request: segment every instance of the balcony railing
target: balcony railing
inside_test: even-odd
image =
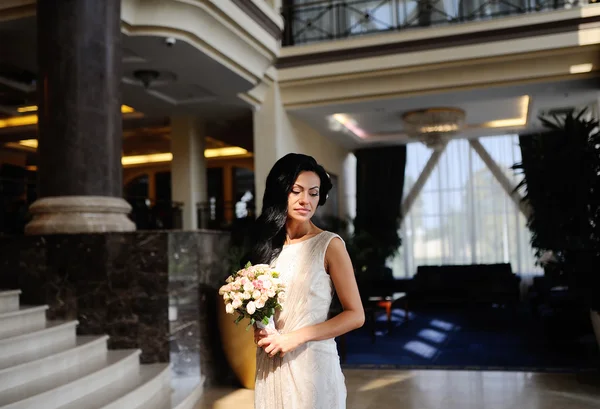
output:
[[[217,230],[229,230],[245,220],[253,220],[255,217],[254,203],[220,201],[212,199],[207,202],[202,202],[197,204],[198,223],[198,228],[202,229]]]
[[[281,9],[286,23],[286,30],[284,34],[284,45],[288,46],[314,42],[327,41],[374,33],[390,32],[414,28],[446,25],[499,18],[506,16],[571,8],[594,2],[589,0],[352,0],[348,1],[332,0],[322,1],[296,0]]]
[[[140,196],[127,196],[123,198],[133,207],[129,218],[136,224],[136,230],[173,230],[182,228],[182,213],[183,203],[169,200],[152,200],[146,197]]]
[[[7,236],[18,236],[23,235],[26,224],[32,219],[28,210],[30,205],[36,200],[36,182],[25,178],[0,178],[0,237]],[[134,196],[128,195],[123,198],[133,207],[129,217],[135,224],[137,230],[176,230],[183,228],[183,213],[184,203],[163,199],[153,200],[145,196]],[[210,200],[210,202],[197,203],[198,228],[216,230],[230,230],[248,220],[253,220],[255,216],[254,204],[242,202],[235,203],[218,200]]]
[[[17,178],[8,178],[0,177],[0,236],[16,236],[23,235],[26,224],[32,219],[28,210],[30,205],[37,199],[36,181],[30,175]],[[129,216],[136,225],[136,230],[176,230],[183,228],[183,217],[184,203],[165,199],[152,200],[146,196],[125,195],[124,199],[133,207]],[[254,203],[240,201],[235,203],[212,198],[208,201],[196,204],[198,220],[198,229],[229,230],[233,229],[249,220],[253,220],[255,216]]]
[[[0,178],[0,236],[16,236],[23,235],[26,224],[32,219],[28,210],[30,205],[36,200],[36,182],[28,178]],[[170,200],[160,200],[154,201],[142,196],[127,196],[123,198],[133,207],[129,218],[136,224],[137,230],[161,230],[180,229],[182,225],[182,203],[174,202]]]

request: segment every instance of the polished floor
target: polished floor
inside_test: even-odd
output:
[[[355,369],[344,371],[348,390],[347,409],[399,408],[404,409],[578,409],[600,409],[600,376],[592,374],[561,374],[505,372],[457,371],[410,371]],[[205,392],[201,401],[194,409],[253,409],[253,392],[249,390],[213,389]]]

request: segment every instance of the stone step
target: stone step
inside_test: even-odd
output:
[[[173,392],[171,396],[171,403],[170,408],[175,409],[192,409],[196,408],[198,402],[204,391],[203,385],[204,383],[202,378],[198,377],[190,377],[183,376],[179,377],[172,378],[172,388]]]
[[[57,409],[94,393],[104,388],[110,388],[112,384],[118,389],[118,385],[137,375],[139,371],[139,357],[141,350],[124,350],[108,351],[104,360],[100,365],[88,362],[85,364],[64,372],[60,376],[46,377],[46,391],[36,394],[27,393],[23,395],[23,390],[19,390],[19,394],[10,394],[11,390],[5,392],[0,398],[0,409]]]
[[[0,313],[15,311],[19,309],[19,299],[21,292],[20,290],[5,290],[0,292]]]
[[[0,369],[28,362],[48,356],[66,350],[75,346],[76,342],[76,331],[77,321],[48,321],[43,329],[8,338],[0,339]]]
[[[4,391],[11,389],[13,394],[19,395],[18,389],[26,390],[26,393],[30,395],[40,393],[47,390],[48,378],[61,377],[63,372],[71,371],[73,368],[85,365],[94,365],[94,362],[101,364],[106,360],[108,336],[85,336],[77,338],[77,344],[72,348],[43,358],[0,370],[0,400]]]
[[[137,373],[122,380],[121,382],[110,385],[69,404],[58,409],[122,409],[165,409],[169,408],[170,397],[171,391],[169,386],[170,374],[170,368],[168,364],[152,364],[148,365],[141,365]]]
[[[44,328],[46,323],[46,311],[49,306],[36,306],[34,307],[21,307],[15,311],[0,313],[0,339],[11,337],[24,334]]]

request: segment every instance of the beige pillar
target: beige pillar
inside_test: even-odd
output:
[[[207,201],[206,164],[204,156],[205,142],[205,124],[199,119],[192,117],[172,117],[171,122],[171,150],[173,157],[171,167],[172,201],[183,203],[182,212],[183,230],[198,230],[197,204]]]
[[[266,89],[261,107],[255,110],[253,119],[254,133],[254,148],[256,207],[257,215],[261,212],[266,179],[271,168],[278,159],[289,153],[300,153],[310,155],[323,165],[328,172],[337,176],[338,182],[338,199],[339,205],[338,212],[341,218],[353,214],[354,199],[348,205],[346,189],[348,183],[354,180],[354,173],[352,167],[356,168],[356,161],[350,157],[348,150],[330,140],[309,125],[286,110],[283,103],[279,85],[275,82]]]
[[[356,216],[356,174],[357,160],[355,154],[349,154],[344,163],[344,172],[342,176],[344,185],[342,190],[344,194],[344,198],[340,197],[341,201],[340,216],[343,218],[347,216],[353,220]]]
[[[262,201],[265,188],[265,183],[269,172],[274,164],[282,155],[279,148],[279,138],[283,137],[283,133],[282,118],[285,113],[281,100],[279,86],[275,83],[268,88],[262,106],[254,112],[253,125],[254,137],[254,163],[255,189],[256,197],[255,199],[257,216],[261,213],[262,207]]]

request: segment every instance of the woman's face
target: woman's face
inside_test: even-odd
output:
[[[311,219],[318,206],[320,195],[320,178],[316,173],[304,171],[300,173],[288,196],[288,218],[301,222],[307,221]]]

